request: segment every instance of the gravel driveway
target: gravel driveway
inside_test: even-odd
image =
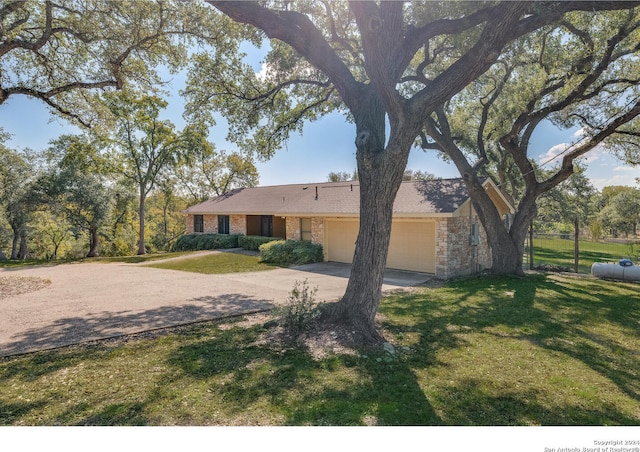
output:
[[[40,277],[51,281],[50,285],[37,291],[0,299],[0,357],[47,349],[88,341],[253,312],[270,308],[286,300],[295,280],[308,279],[311,286],[319,286],[317,301],[337,300],[345,291],[347,280],[343,275],[328,274],[290,269],[277,269],[262,272],[210,275],[153,268],[135,264],[122,264],[74,263],[52,266],[31,267],[22,269],[0,269],[0,276]],[[395,289],[395,285],[385,285],[384,289]]]

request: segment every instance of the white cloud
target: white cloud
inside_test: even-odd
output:
[[[586,129],[587,128],[583,127],[579,129],[572,134],[572,137],[575,138],[581,139],[582,138],[586,135]]]
[[[261,81],[265,81],[271,74],[273,72],[271,66],[268,64],[263,62],[261,66],[261,67],[260,71],[255,73],[256,77],[257,78]]]
[[[575,135],[579,132],[573,135],[578,139],[572,143],[561,143],[552,147],[545,153],[540,155],[539,160],[541,164],[547,164],[552,166],[557,162],[561,161],[560,155],[564,153],[568,148],[577,146],[580,140],[580,137]],[[599,143],[598,145],[581,157],[581,161],[588,164],[604,158],[607,154],[605,146]]]
[[[547,163],[552,164],[551,160],[564,152],[571,144],[565,143],[561,143],[551,147],[546,153],[540,155],[539,158],[540,163],[543,164]]]
[[[584,156],[584,160],[587,164],[598,160],[602,160],[607,155],[607,151],[604,145],[600,144],[596,146]]]
[[[637,172],[639,177],[640,175],[640,171],[638,168],[634,168],[629,166],[618,166],[614,168],[613,171],[618,172]]]
[[[618,174],[608,178],[590,178],[591,182],[598,190],[602,190],[605,186],[618,186],[622,185],[629,186],[637,186],[635,179],[635,175],[627,174]]]

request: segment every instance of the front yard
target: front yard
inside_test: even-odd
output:
[[[0,425],[624,425],[640,425],[640,298],[637,285],[555,275],[537,275],[524,278],[476,278],[454,281],[441,288],[421,288],[412,293],[389,296],[381,303],[380,324],[397,353],[336,348],[285,347],[273,337],[273,328],[267,328],[268,315],[246,317],[183,327],[156,333],[0,359]]]

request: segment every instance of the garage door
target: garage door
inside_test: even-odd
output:
[[[410,270],[431,273],[435,273],[435,222],[403,222],[397,221],[392,224],[391,238],[387,262],[387,267],[392,268]]]
[[[431,273],[435,273],[435,222],[411,222],[393,221],[390,245],[387,261],[387,268],[410,270]],[[326,220],[325,225],[327,232],[327,252],[329,261],[343,262],[350,263],[353,257],[358,231],[358,220]]]
[[[353,258],[358,231],[359,222],[356,220],[332,220],[324,222],[327,230],[327,248],[328,260],[338,262],[351,263]]]

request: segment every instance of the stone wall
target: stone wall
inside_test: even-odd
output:
[[[320,217],[312,217],[312,231],[311,229],[312,237],[312,243],[324,245],[324,218]]]
[[[286,235],[287,239],[296,240],[301,240],[300,217],[286,217]]]
[[[472,216],[464,215],[456,217],[439,219],[436,229],[436,276],[446,279],[476,273],[491,266],[491,256],[485,233],[474,211]],[[478,245],[474,246],[470,244],[471,223],[478,224],[480,240]]]
[[[324,240],[324,218],[320,217],[311,217],[311,227],[312,243],[323,244]],[[287,239],[297,240],[301,240],[301,230],[300,217],[286,217],[286,235]]]

